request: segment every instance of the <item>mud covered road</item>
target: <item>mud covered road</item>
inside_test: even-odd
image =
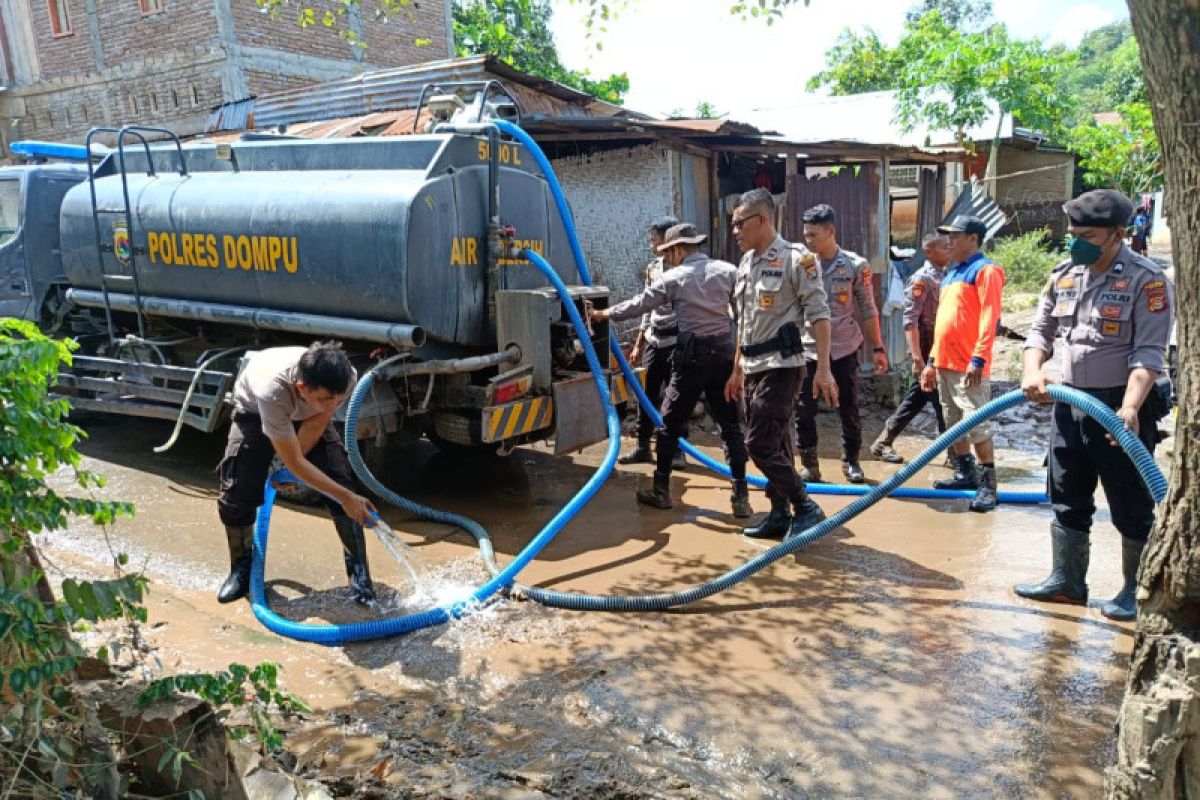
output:
[[[1109,623],[1094,609],[1033,604],[1010,594],[1012,582],[1043,576],[1048,563],[1048,509],[1006,506],[987,516],[967,512],[964,502],[885,501],[834,534],[725,593],[673,613],[630,615],[572,613],[505,601],[459,623],[394,639],[334,648],[285,641],[259,626],[246,603],[218,606],[213,593],[229,566],[215,506],[215,469],[224,441],[190,432],[165,456],[151,453],[170,427],[150,420],[87,419],[86,465],[110,478],[103,495],[135,502],[138,515],[113,527],[111,537],[152,578],[147,638],[168,671],[215,669],[232,662],[280,661],[284,684],[315,708],[308,720],[290,726],[287,746],[299,774],[321,779],[335,796],[528,798],[1093,797],[1110,758],[1132,626]],[[639,509],[632,492],[649,467],[620,468],[598,496],[521,577],[525,582],[563,590],[633,593],[673,590],[708,580],[765,548],[738,535],[722,481],[693,467],[675,477],[675,510]],[[528,447],[505,459],[455,459],[417,442],[393,453],[383,473],[390,486],[423,502],[469,515],[490,530],[502,562],[515,554],[582,484],[600,459],[599,447],[569,459]],[[272,605],[286,616],[314,621],[354,621],[368,614],[348,605],[337,539],[324,511],[282,506],[275,512],[266,570]],[[468,585],[484,578],[468,535],[384,508],[384,516],[430,566],[441,587]],[[1039,418],[1019,409],[1002,431],[1002,487],[1038,488],[1041,459]],[[56,569],[101,574],[110,548],[96,530],[81,524],[43,540]],[[1119,589],[1119,539],[1102,509],[1093,538],[1091,590],[1100,599]],[[408,582],[377,540],[369,539],[371,563],[385,601],[402,605]],[[893,468],[867,459],[868,477],[879,478]],[[907,435],[900,448],[911,456],[924,441]],[[923,486],[946,471],[930,467],[915,480]],[[834,430],[824,426],[822,440],[833,455]],[[822,497],[825,510],[841,508],[845,499]],[[754,492],[755,510],[766,511],[766,498]],[[868,439],[878,428],[878,413],[868,421]]]

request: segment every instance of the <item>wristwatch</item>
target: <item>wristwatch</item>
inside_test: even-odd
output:
[[[875,347],[873,351],[875,353],[886,353],[886,351],[884,347]]]

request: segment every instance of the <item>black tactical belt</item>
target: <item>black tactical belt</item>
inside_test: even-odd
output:
[[[743,356],[752,357],[763,355],[780,351],[784,345],[781,336],[776,336],[772,338],[756,344],[744,345],[740,346],[740,351]]]
[[[679,333],[679,327],[660,328],[652,326],[651,330],[653,334],[658,337],[668,337],[677,336]]]

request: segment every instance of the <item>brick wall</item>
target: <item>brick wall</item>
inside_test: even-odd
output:
[[[48,0],[28,0],[36,44],[41,63],[42,77],[47,78],[68,76],[95,69],[95,60],[84,0],[66,0],[71,32],[69,36],[53,37]]]
[[[1031,151],[1010,147],[1002,147],[996,174],[1027,173],[1011,178],[1002,178],[997,181],[997,202],[1004,206],[1013,206],[1044,202],[1063,201],[1070,198],[1073,175],[1073,158],[1070,154],[1039,151]]]
[[[333,9],[337,4],[328,0],[316,0],[301,5],[313,7],[317,16],[317,24],[302,29],[297,21],[297,3],[285,9],[281,17],[273,18],[260,12],[254,0],[232,0],[232,7],[235,34],[240,44],[247,46],[282,50],[291,53],[301,53],[334,60],[350,60],[353,54],[350,45],[340,37],[335,29],[325,28],[320,21],[324,9]]]
[[[647,231],[650,223],[659,216],[675,213],[673,182],[669,151],[661,147],[643,146],[555,160],[552,165],[562,184],[579,231],[581,243],[595,282],[609,286],[612,298],[619,301],[636,294],[642,287],[645,266],[652,256],[649,250]]]
[[[452,55],[447,50],[445,8],[442,0],[413,0],[408,7],[384,21],[375,19],[369,4],[362,6],[362,37],[368,44],[365,53],[365,61],[370,65],[383,68],[447,58]],[[418,45],[418,39],[428,40],[427,45]]]
[[[141,15],[138,0],[97,0],[96,9],[105,66],[118,66],[129,61],[143,59],[189,47],[218,42],[218,32],[215,5],[211,0],[200,2],[196,0],[164,0],[164,11],[155,14]]]
[[[81,144],[87,131],[94,126],[116,127],[128,123],[161,125],[184,135],[200,131],[211,106],[221,101],[220,69],[225,60],[224,51],[218,48],[195,48],[96,73],[85,73],[69,78],[60,77],[21,89],[20,98],[25,108],[18,126],[19,137]]]
[[[312,79],[304,76],[289,75],[253,69],[248,69],[246,73],[250,94],[257,96],[268,93],[298,88],[313,83]]]

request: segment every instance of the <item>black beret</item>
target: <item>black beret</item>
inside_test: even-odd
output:
[[[1069,219],[1071,224],[1082,227],[1116,227],[1123,228],[1128,224],[1133,212],[1133,203],[1122,193],[1114,190],[1102,189],[1087,192],[1066,203],[1063,208]]]

